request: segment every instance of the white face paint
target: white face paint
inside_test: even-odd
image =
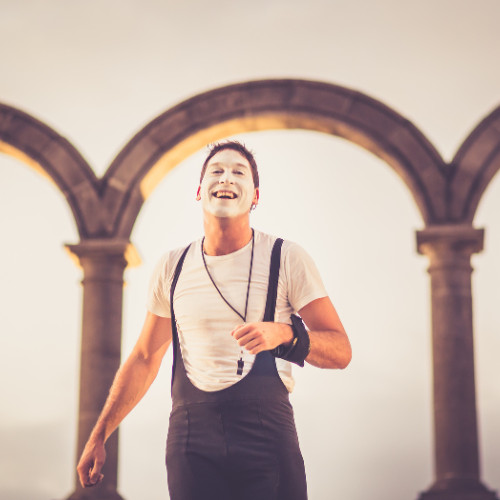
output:
[[[209,161],[201,184],[198,199],[201,199],[203,210],[208,212],[217,217],[226,218],[234,217],[249,212],[252,204],[257,201],[251,168],[246,158],[236,151],[229,149],[225,149],[214,155]]]

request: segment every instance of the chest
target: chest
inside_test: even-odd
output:
[[[193,257],[185,262],[174,293],[174,309],[176,317],[179,323],[184,324],[188,323],[192,326],[205,327],[224,323],[237,325],[243,322],[240,316],[227,305],[226,301],[244,317],[248,292],[247,322],[259,321],[263,318],[266,300],[269,275],[269,262],[262,263],[262,259],[254,260],[249,288],[250,256],[243,255],[238,258],[218,261],[207,259],[208,274],[201,258]]]

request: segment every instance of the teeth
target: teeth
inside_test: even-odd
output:
[[[227,191],[218,191],[214,193],[214,196],[218,198],[228,198],[232,199],[236,198],[236,196],[233,192]]]

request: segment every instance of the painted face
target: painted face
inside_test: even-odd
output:
[[[210,159],[201,183],[197,199],[202,201],[202,209],[218,217],[230,218],[249,212],[252,203],[257,203],[258,195],[254,186],[251,168],[246,158],[234,150],[228,149],[219,152]]]

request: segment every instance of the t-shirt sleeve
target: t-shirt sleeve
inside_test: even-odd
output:
[[[150,280],[146,305],[147,309],[155,315],[168,318],[171,316],[170,309],[170,284],[169,255],[169,253],[161,258],[155,268]]]
[[[328,296],[319,272],[313,260],[310,256],[302,247],[295,243],[291,242],[287,242],[284,254],[284,263],[285,275],[287,286],[288,300],[293,309],[297,312],[312,301],[320,298]]]

